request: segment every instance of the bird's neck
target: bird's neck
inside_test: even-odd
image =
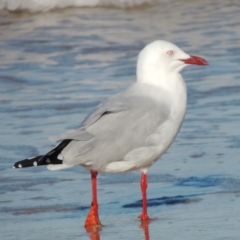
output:
[[[158,92],[160,92],[165,91],[170,98],[171,103],[173,107],[172,109],[177,109],[184,114],[185,113],[187,97],[187,92],[186,85],[184,80],[179,72],[164,73],[148,72],[146,75],[142,74],[138,75],[137,82],[142,83],[148,84],[160,89],[162,90]]]
[[[167,91],[171,91],[178,90],[175,88],[178,88],[180,84],[181,85],[185,85],[184,81],[180,73],[178,72],[151,71],[142,71],[138,69],[137,72],[137,82],[149,84],[154,86],[159,87],[166,90]]]

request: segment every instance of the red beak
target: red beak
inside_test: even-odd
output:
[[[190,56],[190,58],[186,59],[182,59],[180,60],[187,64],[198,65],[208,65],[208,62],[204,59],[200,57],[196,56]]]

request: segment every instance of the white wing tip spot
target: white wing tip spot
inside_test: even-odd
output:
[[[20,164],[18,164],[18,168],[22,168],[22,165]]]
[[[60,153],[57,157],[58,160],[64,160],[64,158]]]
[[[35,160],[33,163],[34,166],[37,166],[37,162]]]

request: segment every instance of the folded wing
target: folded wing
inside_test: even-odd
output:
[[[72,132],[62,136],[62,139],[73,139],[62,151],[59,158],[62,159],[64,164],[73,165],[82,165],[98,171],[101,171],[108,163],[122,161],[127,154],[133,150],[147,145],[146,139],[155,132],[158,127],[165,122],[168,117],[170,109],[166,100],[157,101],[149,96],[148,94],[136,94],[132,91],[125,91],[109,99],[97,107],[95,111],[88,116],[83,122],[79,128]]]

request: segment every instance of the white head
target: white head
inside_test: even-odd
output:
[[[149,44],[140,52],[137,65],[137,81],[149,83],[147,82],[156,82],[161,81],[162,78],[166,78],[170,74],[178,74],[186,66],[191,64],[198,65],[208,65],[207,61],[202,58],[194,56],[191,56],[182,51],[179,47],[171,43],[166,41],[159,40],[153,42]]]

